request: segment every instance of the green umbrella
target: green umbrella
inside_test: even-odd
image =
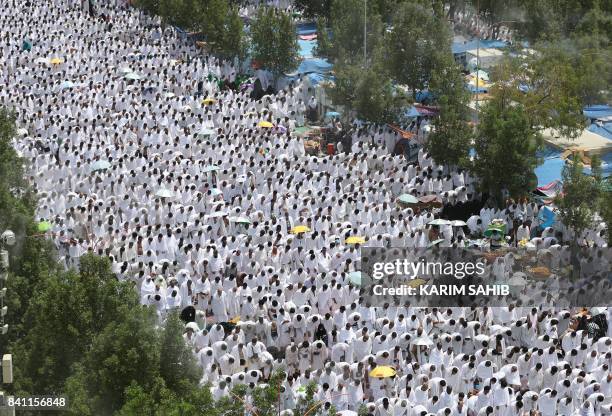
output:
[[[37,227],[38,231],[43,232],[45,232],[51,229],[52,227],[52,225],[47,221],[43,221],[39,222]]]
[[[419,202],[417,198],[414,196],[410,194],[403,194],[398,197],[398,201],[402,203],[409,204],[414,204]]]
[[[349,281],[354,284],[358,286],[361,286],[362,282],[362,272],[360,271],[349,272]]]
[[[429,243],[427,247],[429,248],[437,245],[446,240],[442,239],[438,239],[436,240],[435,240]]]
[[[251,222],[248,218],[244,217],[234,216],[236,217],[231,217],[228,219],[232,222],[239,224],[251,224]]]
[[[485,230],[484,235],[486,237],[490,237],[495,233],[501,233],[503,236],[505,233],[505,224],[498,225],[494,224],[492,224],[487,228],[489,229]]]

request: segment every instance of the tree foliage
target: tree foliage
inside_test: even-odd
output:
[[[329,17],[330,13],[331,6],[332,0],[295,0],[295,6],[303,11],[304,16],[310,18]]]
[[[584,119],[582,115],[581,86],[581,77],[570,55],[557,44],[546,43],[541,45],[536,53],[522,57],[508,57],[496,67],[493,73],[493,78],[496,82],[490,92],[506,104],[513,102],[520,103],[526,110],[530,126],[539,129],[551,128],[557,131],[563,136],[571,138],[576,137],[584,127]]]
[[[440,115],[433,119],[433,132],[429,135],[426,145],[427,150],[438,164],[444,164],[456,166],[467,166],[468,162],[469,151],[473,137],[472,127],[468,123],[468,114],[467,105],[469,101],[469,94],[465,87],[463,76],[458,66],[451,63],[433,71],[430,89],[440,109]]]
[[[442,71],[444,66],[448,64],[450,53],[450,33],[447,22],[432,12],[431,7],[417,2],[405,2],[399,6],[393,18],[393,29],[385,36],[386,54],[386,60],[391,77],[400,84],[405,84],[413,91],[413,95],[416,96],[417,91],[425,89],[429,84],[432,73],[436,70]]]
[[[244,25],[236,6],[231,6],[227,0],[208,0],[200,5],[201,11],[201,16],[198,20],[197,27],[204,35],[208,42],[210,50],[217,55],[224,58],[244,58],[246,51],[246,40],[244,32]]]
[[[506,105],[499,99],[493,99],[483,107],[475,140],[476,155],[473,166],[474,173],[480,178],[482,190],[502,201],[503,191],[507,191],[511,197],[522,197],[536,185],[532,183],[533,171],[537,164],[536,152],[541,143],[541,135],[532,127],[528,111],[522,104]]]
[[[335,76],[335,83],[328,90],[333,102],[337,105],[343,105],[349,112],[353,111],[357,118],[367,121],[379,123],[388,122],[394,119],[396,107],[394,100],[392,85],[389,78],[385,76],[380,64],[364,69],[360,66],[346,63],[336,65]]]
[[[600,188],[599,182],[596,177],[587,176],[583,172],[583,165],[577,157],[566,163],[562,171],[563,193],[554,200],[559,210],[559,215],[564,224],[574,230],[575,244],[581,233],[592,225],[596,211],[598,207],[596,202],[599,200]]]
[[[255,21],[251,24],[252,48],[252,57],[257,61],[265,68],[271,71],[275,76],[292,71],[298,66],[299,53],[297,40],[295,35],[296,29],[291,16],[284,12],[271,7],[262,7],[258,11]]]
[[[367,2],[367,21],[365,7],[366,3],[362,0],[333,0],[330,15],[330,28],[332,35],[330,42],[329,55],[334,61],[364,65],[364,23],[367,31],[367,56],[373,58],[381,47],[384,30],[380,15],[376,11],[376,5],[372,2]]]

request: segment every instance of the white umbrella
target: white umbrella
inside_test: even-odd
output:
[[[457,227],[467,226],[466,222],[459,220],[453,220],[452,222],[451,220],[451,225]]]
[[[125,73],[124,77],[129,80],[140,80],[141,78],[141,76],[135,73],[131,72],[126,74]]]
[[[433,341],[426,335],[419,336],[421,337],[416,338],[413,344],[419,346],[431,346],[433,345]]]
[[[482,334],[478,334],[480,335],[475,336],[474,340],[478,341],[479,342],[486,342],[490,341],[490,337],[486,335]]]
[[[166,189],[161,189],[157,191],[155,195],[158,197],[165,198],[172,198],[174,195],[173,191]]]
[[[436,219],[434,220],[429,222],[428,225],[450,225],[451,223],[450,221],[442,219]]]

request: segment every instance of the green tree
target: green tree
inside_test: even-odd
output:
[[[330,13],[331,6],[332,0],[295,0],[295,6],[302,10],[305,17],[312,18],[325,17],[329,17]]]
[[[526,108],[519,104],[505,105],[501,99],[493,99],[483,107],[475,140],[476,156],[472,168],[475,174],[480,178],[482,191],[487,192],[501,203],[503,191],[507,191],[511,197],[522,197],[535,185],[532,181],[534,169],[537,165],[536,151],[541,144],[541,135],[531,127],[530,120]]]
[[[108,324],[124,320],[124,308],[140,308],[136,293],[128,284],[118,282],[110,270],[109,259],[88,255],[81,258],[81,272],[73,271],[55,273],[47,277],[44,285],[33,293],[26,313],[23,319],[28,328],[27,334],[16,343],[15,350],[19,352],[20,358],[16,367],[16,386],[21,387],[26,391],[39,392],[61,392],[63,384],[72,372],[71,367],[82,359],[97,334],[101,333]]]
[[[469,94],[465,87],[465,82],[459,67],[453,63],[433,71],[430,89],[440,109],[440,115],[433,119],[433,130],[430,134],[426,146],[427,150],[438,164],[458,166],[467,166],[470,148],[473,137],[472,127],[468,123],[468,110]]]
[[[202,12],[198,24],[198,28],[204,35],[212,52],[221,57],[231,59],[235,57],[240,59],[244,58],[246,51],[246,40],[244,30],[244,25],[236,6],[230,6],[228,0],[208,0],[201,5]]]
[[[512,102],[521,104],[525,108],[531,128],[541,130],[548,128],[553,129],[565,137],[574,138],[580,133],[584,126],[584,118],[582,114],[581,87],[581,79],[576,69],[575,62],[567,51],[558,44],[554,43],[543,43],[538,46],[536,53],[523,57],[507,57],[495,68],[492,75],[495,85],[490,89],[491,94],[497,97],[507,105]]]
[[[577,239],[582,235],[583,231],[590,227],[593,223],[598,204],[599,197],[601,189],[598,181],[596,177],[587,176],[583,172],[583,165],[579,159],[576,157],[569,161],[569,159],[562,170],[563,194],[554,199],[559,211],[559,215],[563,223],[574,231],[574,237],[573,245],[577,246]]]
[[[166,320],[161,340],[161,352],[160,373],[166,383],[167,387],[176,392],[180,391],[181,385],[186,383],[197,384],[201,370],[197,366],[194,355],[183,339],[184,326],[177,313],[170,313]]]
[[[336,65],[334,84],[328,87],[329,94],[334,104],[344,106],[348,112],[354,112],[357,118],[367,121],[379,123],[392,121],[395,117],[396,107],[392,85],[380,64],[376,64],[372,67],[364,69],[358,65],[342,63]]]
[[[66,391],[72,406],[78,409],[79,413],[92,415],[111,414],[121,408],[125,400],[124,391],[134,383],[149,389],[159,373],[160,351],[158,335],[153,324],[154,316],[151,310],[140,307],[130,308],[122,306],[118,309],[122,315],[117,321],[111,322],[93,340],[82,361],[74,368],[74,374],[66,381]]]
[[[433,71],[447,65],[450,52],[450,33],[448,25],[445,20],[435,15],[431,7],[415,2],[405,2],[398,7],[393,19],[393,28],[385,38],[387,67],[390,75],[396,82],[407,85],[412,91],[415,98],[418,91],[426,88],[429,84]]]
[[[291,16],[281,11],[271,7],[262,7],[258,11],[255,21],[251,24],[252,48],[252,54],[254,59],[260,63],[265,68],[269,70],[277,77],[283,73],[292,72],[298,65],[299,53],[297,39],[295,35],[296,30]]]
[[[364,24],[367,32],[367,56],[375,59],[377,51],[381,48],[384,29],[380,16],[375,9],[376,5],[372,1],[366,2],[360,0],[333,0],[330,15],[330,27],[332,35],[329,51],[329,56],[335,61],[345,62],[364,66]],[[365,6],[367,2],[368,8],[366,21],[365,16]]]

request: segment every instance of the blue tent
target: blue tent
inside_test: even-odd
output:
[[[297,25],[297,34],[300,35],[310,35],[316,33],[317,31],[316,23],[310,22],[312,23],[304,23]]]
[[[304,58],[309,58],[313,56],[313,51],[316,45],[316,41],[308,41],[299,39],[298,41],[299,49],[300,56]]]
[[[540,221],[540,227],[543,229],[549,227],[550,227],[554,224],[556,219],[556,215],[552,210],[552,209],[546,206],[545,206],[539,211],[538,218]]]
[[[601,123],[599,122],[593,123],[586,129],[593,133],[597,134],[606,138],[610,140],[612,140],[612,121],[608,122]]]
[[[332,70],[333,65],[325,59],[317,58],[311,58],[309,59],[304,59],[300,64],[297,70],[297,74],[320,73],[326,73]]]
[[[592,120],[599,119],[612,116],[612,107],[608,105],[595,105],[591,106],[583,107],[583,114],[588,118]]]
[[[415,118],[420,116],[420,114],[417,109],[413,106],[411,106],[403,113],[404,117],[409,118]]]

